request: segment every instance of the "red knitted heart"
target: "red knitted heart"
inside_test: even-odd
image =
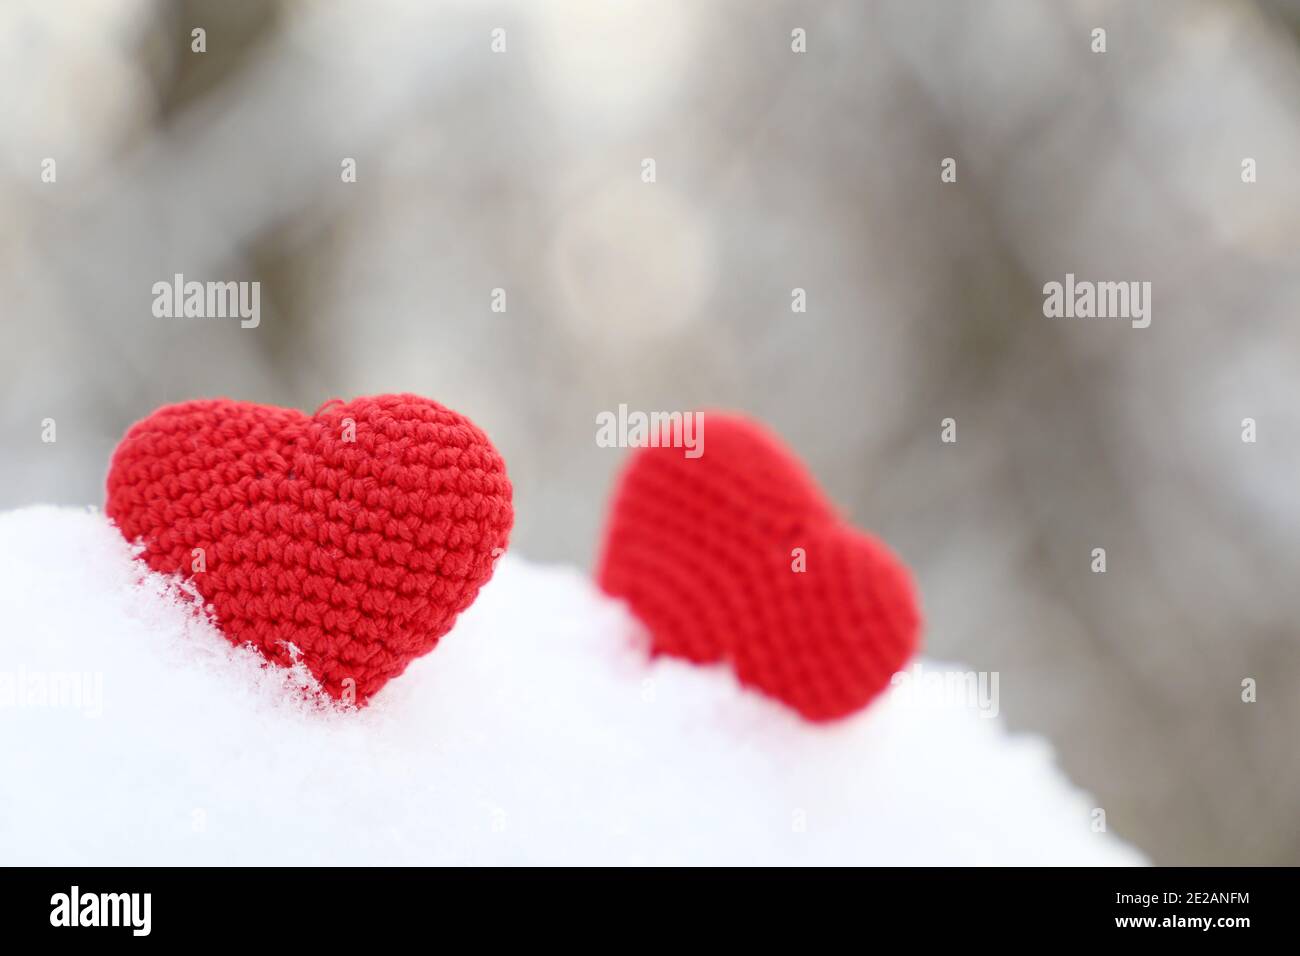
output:
[[[597,579],[606,592],[626,600],[651,633],[653,652],[680,656],[695,662],[731,661],[741,683],[771,694],[815,722],[842,717],[863,707],[882,690],[917,648],[920,617],[909,572],[883,543],[843,523],[798,460],[771,433],[752,421],[718,413],[703,413],[708,439],[701,457],[687,458],[682,447],[645,447],[632,454],[614,498]],[[797,572],[801,554],[806,569]]]
[[[295,410],[222,399],[193,401],[165,407],[131,427],[115,452],[108,476],[106,511],[129,541],[142,540],[145,558],[155,571],[188,575],[233,644],[254,644],[271,662],[290,664],[296,653],[330,695],[363,703],[416,657],[431,650],[492,574],[494,559],[505,547],[513,518],[512,491],[502,459],[481,430],[462,415],[415,395],[383,395],[344,403],[334,399],[310,417]]]

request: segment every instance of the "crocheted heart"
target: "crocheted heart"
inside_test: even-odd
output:
[[[185,574],[211,607],[223,632],[234,644],[252,644],[273,662],[286,665],[299,658],[330,695],[362,704],[416,657],[430,651],[491,576],[494,560],[505,547],[513,519],[511,486],[501,457],[480,429],[465,417],[430,400],[405,394],[329,402],[311,417],[295,410],[222,399],[193,401],[165,407],[131,427],[114,454],[107,481],[106,511],[129,540],[143,542],[143,557],[155,571]]]
[[[625,599],[650,632],[652,651],[702,663],[730,661],[740,682],[780,699],[811,721],[830,720],[861,709],[886,686],[917,648],[920,617],[910,575],[882,542],[843,523],[801,464],[770,432],[746,418],[703,412],[708,435],[704,453],[695,459],[666,444],[638,449],[627,464],[614,497],[597,578],[606,593]]]

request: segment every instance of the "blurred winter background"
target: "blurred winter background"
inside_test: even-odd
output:
[[[517,550],[534,559],[591,564],[610,482],[625,453],[594,444],[598,411],[732,406],[767,419],[802,453],[853,520],[885,536],[915,568],[927,609],[930,653],[1001,673],[1001,711],[1013,727],[1049,734],[1068,772],[1107,810],[1109,827],[1165,863],[1300,863],[1300,495],[1300,2],[715,2],[155,2],[151,0],[6,0],[0,6],[0,508],[36,502],[100,503],[107,457],[126,426],[163,403],[213,394],[313,409],[328,397],[415,390],[472,415],[505,453],[518,494]],[[1041,287],[1064,276],[1153,282],[1153,325],[1044,319]],[[151,285],[179,271],[192,279],[261,281],[262,325],[153,317]],[[1091,548],[1107,548],[1109,573],[1090,573]],[[957,419],[958,443],[939,443],[940,419]],[[958,183],[940,183],[942,158],[958,160]],[[1244,677],[1258,680],[1259,703],[1240,702]],[[1242,418],[1258,420],[1258,443],[1241,442]],[[1107,53],[1091,53],[1093,27],[1107,29]],[[1242,158],[1257,160],[1258,183],[1241,182]],[[192,28],[206,29],[207,53],[190,52]],[[357,183],[341,182],[342,158],[357,160]],[[656,159],[657,183],[641,182],[642,158]],[[791,312],[793,288],[807,290],[807,313]],[[793,29],[807,30],[807,53],[791,53]],[[44,418],[57,420],[57,443],[41,443]],[[492,289],[506,289],[507,312],[491,311]],[[57,160],[57,182],[41,182],[44,158]],[[491,52],[492,29],[505,29],[506,53]]]

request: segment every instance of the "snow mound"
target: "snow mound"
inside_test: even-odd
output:
[[[893,688],[864,713],[830,726],[812,726],[774,702],[740,689],[725,668],[702,668],[673,660],[648,661],[634,621],[576,570],[538,566],[507,555],[481,596],[440,644],[357,713],[302,692],[311,675],[267,666],[253,650],[232,648],[171,581],[148,572],[106,518],[95,511],[38,507],[0,514],[0,863],[56,865],[230,864],[840,864],[1131,864],[1143,858],[1114,837],[1091,832],[1091,803],[1062,777],[1041,740],[1009,736],[996,719]]]

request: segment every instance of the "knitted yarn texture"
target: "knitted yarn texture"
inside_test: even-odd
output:
[[[650,632],[652,653],[674,655],[699,663],[730,662],[740,682],[779,699],[810,720],[823,721],[845,716],[869,704],[916,650],[921,618],[909,572],[881,541],[842,522],[799,460],[760,424],[735,415],[704,412],[708,438],[704,454],[694,459],[667,443],[634,451],[620,478],[612,502],[597,578],[605,592],[624,599]]]
[[[430,651],[491,576],[495,559],[505,550],[513,519],[512,491],[503,460],[482,431],[467,418],[429,399],[402,394],[330,401],[310,417],[296,410],[221,399],[191,401],[162,408],[130,428],[113,455],[107,481],[106,511],[128,540],[143,543],[143,557],[154,570],[189,577],[231,642],[254,645],[272,662],[287,665],[299,658],[330,695],[363,704],[416,657]]]

